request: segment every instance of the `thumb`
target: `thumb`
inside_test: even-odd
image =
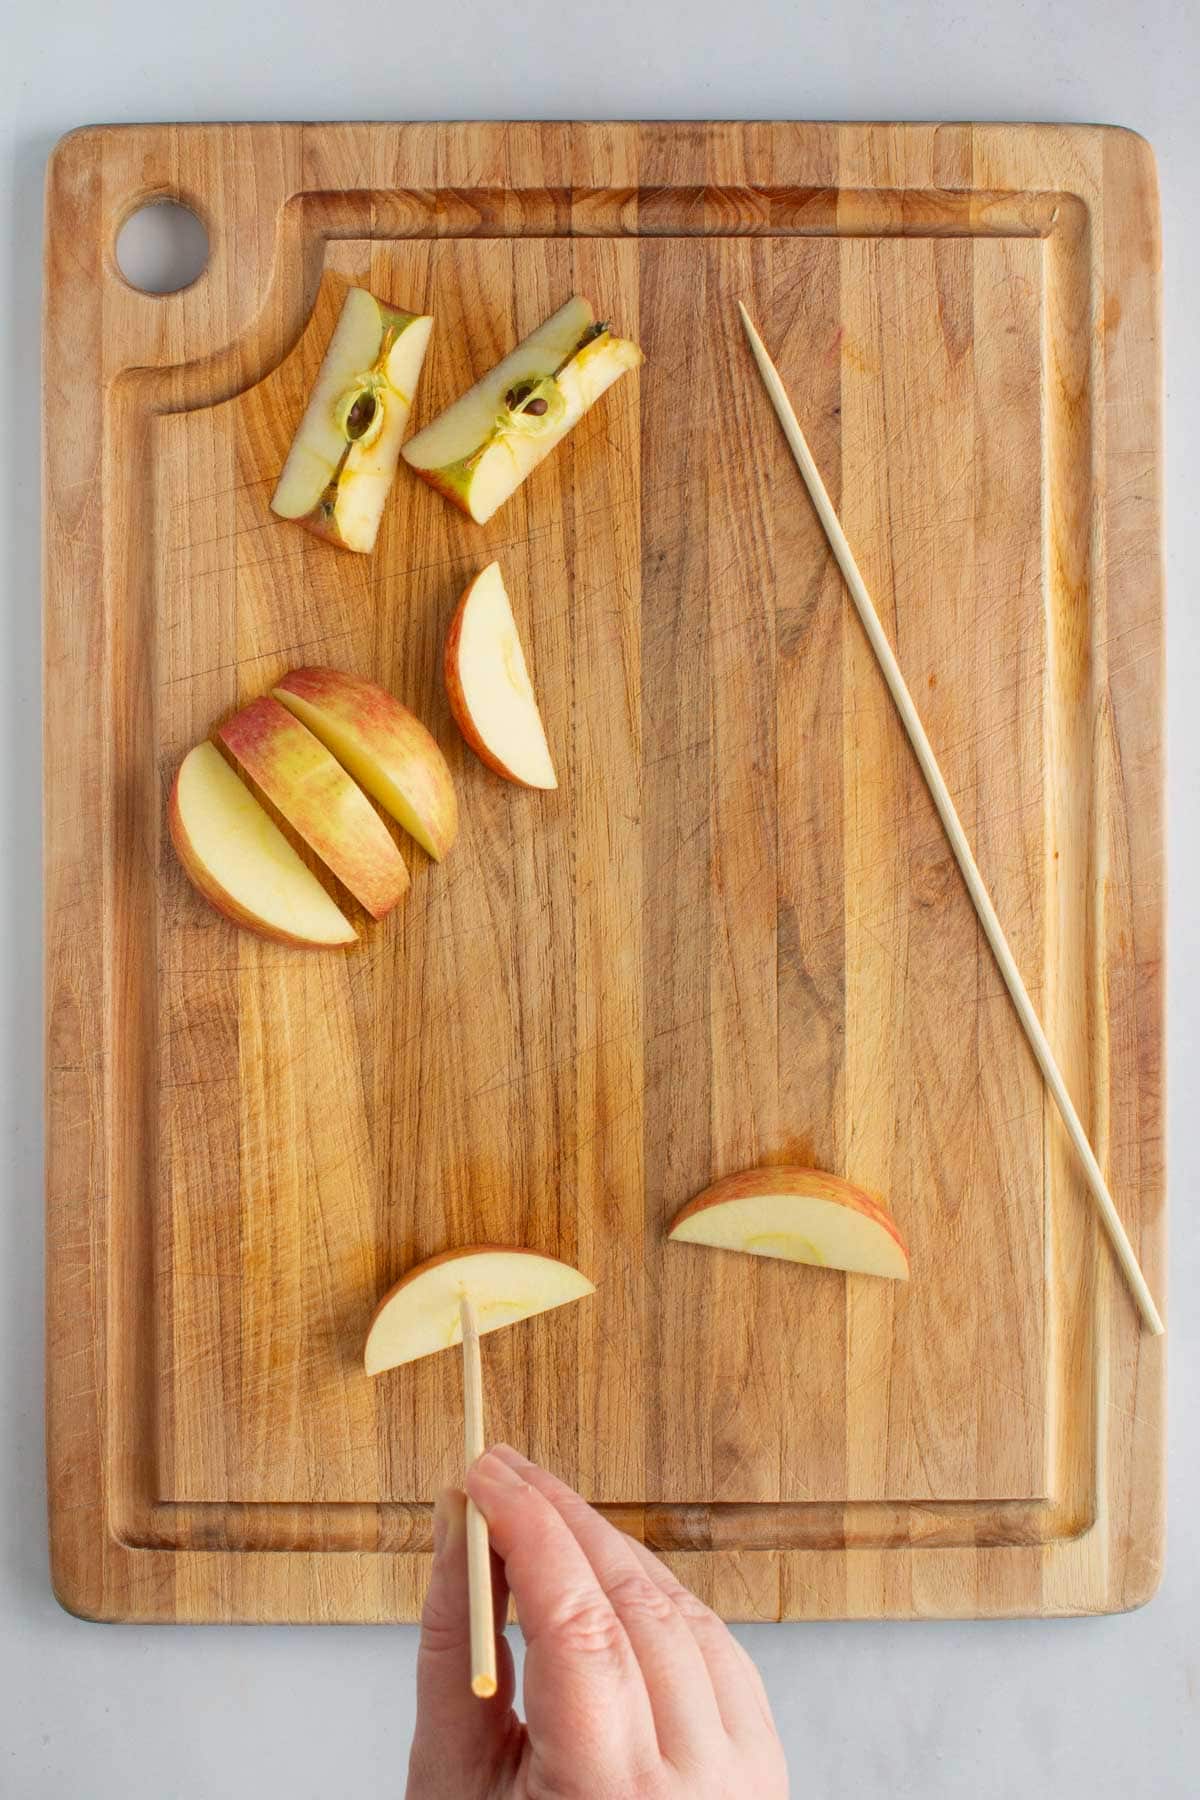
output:
[[[439,1495],[434,1514],[434,1554],[429,1587],[422,1615],[417,1674],[417,1718],[410,1758],[408,1800],[470,1800],[489,1791],[492,1778],[520,1735],[513,1709],[514,1675],[511,1653],[502,1636],[497,1646],[497,1694],[483,1701],[471,1691],[469,1607],[465,1516],[467,1499],[461,1491],[449,1489]],[[493,1556],[493,1588],[498,1626],[502,1632],[509,1597],[501,1563]]]

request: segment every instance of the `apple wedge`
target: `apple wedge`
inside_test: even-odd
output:
[[[312,949],[354,943],[358,934],[268,815],[211,742],[204,742],[188,753],[175,777],[168,810],[170,835],[184,870],[203,896],[233,923],[283,943]]]
[[[433,323],[432,318],[393,309],[362,288],[350,288],[271,502],[272,510],[280,517],[296,520],[337,546],[365,554],[373,549],[386,499],[398,464],[400,449]]]
[[[361,790],[316,737],[272,696],[261,696],[219,727],[216,734],[240,766],[289,823],[375,919],[381,918],[401,899],[409,884],[408,871],[387,829]]]
[[[557,779],[508,596],[498,563],[493,562],[477,575],[462,595],[449,629],[444,654],[444,676],[451,712],[465,740],[487,766],[510,781],[532,788],[556,789]]]
[[[478,523],[486,522],[619,376],[642,363],[642,352],[633,342],[612,336],[606,325],[595,324],[590,303],[574,296],[485,376],[403,447],[403,457],[416,472]]]
[[[779,1167],[743,1171],[718,1181],[684,1207],[669,1230],[670,1239],[905,1281],[910,1273],[907,1249],[891,1215],[878,1199],[839,1177],[811,1169]]]
[[[421,1263],[398,1281],[379,1304],[369,1330],[364,1354],[365,1372],[372,1375],[450,1347],[462,1341],[461,1301],[465,1298],[473,1303],[480,1335],[579,1299],[594,1291],[594,1284],[572,1266],[538,1252],[491,1245],[477,1245],[447,1251]]]
[[[419,719],[383,688],[368,680],[327,668],[300,668],[289,673],[273,691],[276,698],[329,749],[356,780],[435,860],[441,860],[454,842],[458,827],[457,803],[449,767],[436,741]]]

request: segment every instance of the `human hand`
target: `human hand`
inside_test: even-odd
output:
[[[762,1682],[750,1658],[715,1615],[680,1584],[652,1553],[608,1523],[571,1489],[505,1445],[480,1458],[467,1474],[467,1491],[487,1519],[493,1550],[493,1583],[498,1626],[497,1695],[482,1702],[471,1693],[464,1495],[443,1493],[435,1515],[435,1559],[422,1625],[417,1681],[417,1721],[410,1761],[407,1800],[747,1800],[787,1800],[787,1773]],[[515,1682],[512,1656],[501,1634],[511,1588],[526,1643],[523,1725],[513,1709]]]

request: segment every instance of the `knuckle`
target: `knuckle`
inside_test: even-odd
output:
[[[460,1650],[464,1642],[464,1634],[460,1624],[444,1616],[430,1615],[427,1611],[422,1618],[420,1641],[420,1653],[431,1657],[440,1657]]]
[[[681,1585],[675,1597],[675,1603],[685,1620],[693,1629],[704,1633],[719,1634],[723,1637],[728,1635],[725,1626],[713,1611],[692,1592]]]
[[[676,1610],[673,1598],[640,1570],[621,1574],[609,1587],[609,1597],[618,1615],[629,1615],[655,1623],[670,1621]]]
[[[554,1636],[561,1655],[614,1663],[621,1658],[625,1649],[623,1629],[611,1606],[597,1597],[587,1596],[565,1602],[554,1624]]]
[[[434,1587],[430,1589],[422,1609],[420,1629],[420,1648],[436,1655],[460,1647],[466,1635],[466,1623],[459,1608],[454,1605]]]

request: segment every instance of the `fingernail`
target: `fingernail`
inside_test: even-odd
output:
[[[510,1491],[527,1486],[521,1476],[498,1455],[495,1450],[490,1450],[477,1460],[470,1472],[471,1477],[497,1490]]]

